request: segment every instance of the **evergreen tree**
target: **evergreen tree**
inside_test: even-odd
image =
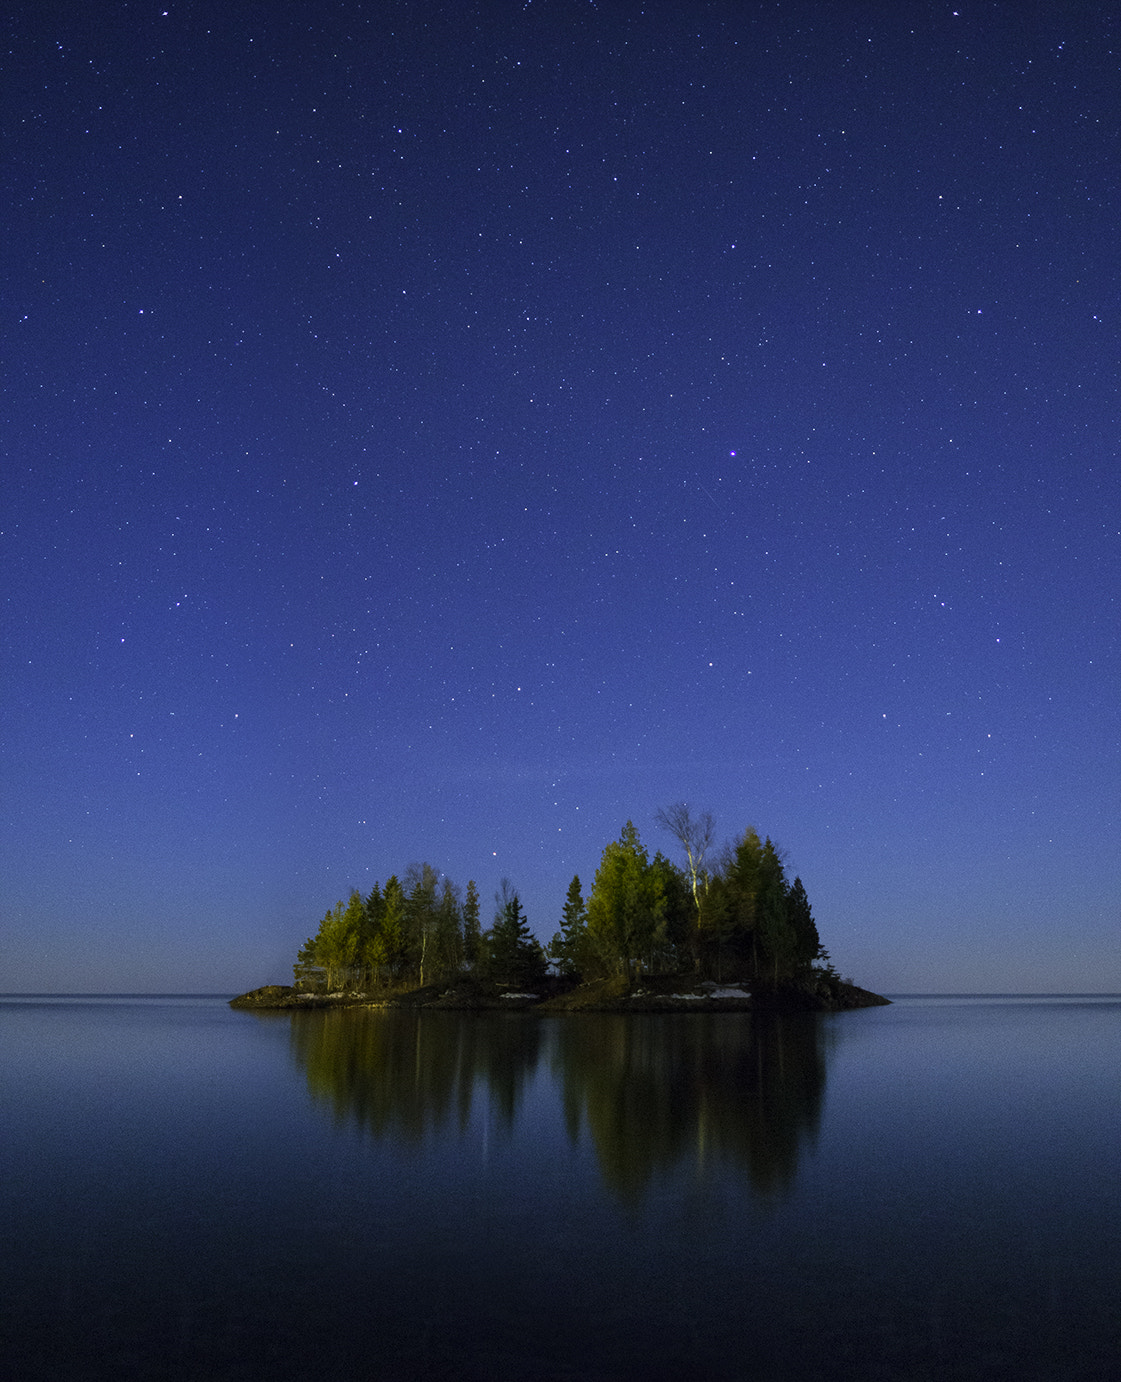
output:
[[[808,898],[800,878],[796,876],[788,894],[787,905],[788,918],[793,937],[796,962],[799,970],[806,970],[823,955],[828,959],[823,950]]]
[[[788,887],[781,858],[770,837],[765,840],[759,866],[756,906],[756,926],[763,965],[772,982],[777,985],[779,978],[789,974],[795,966],[796,952],[788,905]]]
[[[501,891],[496,896],[497,909],[494,924],[487,936],[488,975],[499,984],[515,985],[539,982],[544,975],[546,960],[539,944],[531,933],[517,894],[510,888],[509,880],[503,878]]]
[[[835,973],[824,951],[801,878],[788,883],[780,850],[752,828],[712,859],[712,818],[707,812],[695,821],[684,804],[658,812],[658,819],[683,843],[687,868],[680,868],[659,852],[650,861],[631,820],[604,851],[586,904],[578,874],[570,882],[559,925],[547,953],[563,975],[585,977],[616,972],[624,977],[680,969],[692,957],[700,971],[723,981],[732,977],[775,984],[808,976],[817,961],[820,973]],[[465,895],[427,863],[409,865],[403,885],[395,874],[363,898],[356,890],[324,915],[317,932],[300,947],[293,970],[296,984],[334,991],[413,981],[422,985],[469,970],[507,982],[530,982],[543,976],[546,952],[533,937],[509,880],[502,880],[493,927],[482,934],[477,884],[469,880]]]
[[[749,827],[729,855],[725,857],[721,871],[705,898],[698,924],[703,969],[718,980],[732,977],[753,979],[759,968],[757,924],[761,864],[764,848],[755,828]]]
[[[361,961],[368,975],[367,982],[376,986],[380,983],[384,966],[384,959],[381,939],[385,913],[385,899],[379,884],[376,880],[365,901],[366,923],[364,943],[361,954]]]
[[[548,956],[557,966],[560,974],[571,977],[582,974],[588,962],[590,944],[587,927],[587,911],[582,894],[580,878],[577,874],[571,881],[562,910],[560,929],[554,936],[548,948]]]
[[[733,945],[737,934],[736,923],[736,909],[737,897],[730,873],[718,867],[710,878],[691,938],[696,967],[705,977],[723,982],[734,971],[742,978],[749,972],[749,961],[737,956],[738,952]]]
[[[442,881],[436,912],[435,933],[437,969],[445,977],[453,977],[459,973],[463,959],[463,939],[461,909],[458,891],[449,878]]]
[[[300,948],[293,969],[295,985],[307,989],[319,987],[323,979],[323,970],[316,958],[316,938],[308,938]]]
[[[415,970],[422,988],[431,977],[432,959],[430,952],[437,928],[437,897],[438,873],[429,863],[411,864],[406,872],[405,931],[409,965]]]
[[[368,961],[379,976],[383,973],[393,982],[399,978],[406,951],[404,923],[405,917],[405,899],[403,889],[396,875],[391,875],[384,886],[379,914],[374,923],[368,954]]]
[[[604,850],[587,905],[589,934],[599,961],[606,972],[616,971],[630,980],[637,965],[651,962],[665,918],[665,897],[662,879],[652,869],[633,823],[628,820],[618,841],[609,843]]]
[[[361,984],[363,979],[364,953],[367,937],[367,916],[364,901],[357,890],[352,890],[342,918],[340,932],[340,951],[346,984],[352,988]]]
[[[474,880],[468,880],[462,912],[463,918],[463,939],[465,962],[470,971],[476,971],[481,967],[483,959],[483,948],[480,918],[480,904],[477,886]]]
[[[367,943],[371,941],[379,929],[384,916],[385,905],[384,896],[379,883],[375,881],[365,900],[365,905],[367,921]]]
[[[651,874],[656,880],[664,901],[662,916],[655,929],[655,949],[652,959],[652,968],[673,972],[687,967],[692,954],[697,922],[696,906],[690,878],[659,851],[650,863]],[[702,902],[707,900],[709,879],[706,874],[705,892],[701,894]]]
[[[341,900],[323,917],[314,943],[315,961],[324,969],[327,989],[332,992],[347,981],[356,957],[359,934],[358,916],[353,906],[356,897],[361,908],[361,898],[355,892],[346,908]]]

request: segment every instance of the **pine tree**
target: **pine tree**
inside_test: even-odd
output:
[[[496,896],[497,909],[494,924],[487,936],[488,972],[491,978],[500,984],[513,985],[539,982],[544,975],[545,961],[541,948],[530,930],[517,894],[510,887],[508,879],[502,879],[502,890]]]
[[[765,841],[759,867],[756,913],[756,927],[763,960],[772,982],[777,985],[780,976],[789,974],[795,966],[796,952],[788,905],[788,887],[780,855],[769,837]]]
[[[587,911],[582,894],[580,878],[577,874],[571,881],[562,910],[560,929],[554,936],[548,948],[548,957],[557,965],[559,973],[570,977],[582,974],[589,960],[589,940],[587,928]]]
[[[587,905],[589,934],[599,962],[609,973],[612,969],[630,979],[637,964],[651,959],[665,914],[665,896],[661,880],[651,868],[633,823],[628,820],[618,841],[609,843],[604,850]]]
[[[352,947],[349,943],[348,926],[343,902],[339,900],[334,909],[327,912],[321,922],[315,941],[315,956],[325,973],[327,992],[334,991],[341,982],[353,959]]]
[[[656,950],[653,958],[655,967],[673,972],[685,968],[689,963],[694,950],[694,942],[697,925],[697,911],[690,878],[659,851],[655,855],[650,865],[651,874],[657,878],[664,901],[663,914],[656,931]],[[710,879],[706,872],[704,892],[700,894],[702,905],[707,901]]]
[[[358,890],[352,890],[342,918],[339,938],[340,956],[347,986],[352,987],[361,982],[366,938],[367,916],[364,902]]]
[[[819,935],[801,878],[796,876],[790,889],[787,901],[788,918],[793,937],[796,962],[799,969],[807,969],[824,954]]]
[[[398,979],[405,952],[404,916],[405,910],[405,900],[403,890],[396,875],[391,875],[384,886],[380,916],[376,919],[368,952],[369,960],[379,975],[383,970],[392,981]]]
[[[461,908],[457,887],[446,877],[442,883],[436,911],[435,938],[438,970],[446,977],[455,977],[462,967],[463,943]]]
[[[365,935],[360,960],[368,975],[367,982],[377,986],[380,982],[384,961],[381,940],[385,911],[385,900],[379,883],[375,882],[365,901],[366,919]]]
[[[719,981],[729,977],[747,978],[756,976],[760,963],[757,929],[761,863],[765,849],[755,829],[750,826],[725,860],[719,875],[705,896],[698,925],[698,935],[703,968]]]
[[[318,988],[323,976],[322,968],[316,958],[316,938],[309,937],[299,949],[293,971],[295,985],[306,989]]]
[[[480,904],[477,886],[474,880],[468,880],[462,912],[463,918],[463,937],[465,961],[468,968],[472,971],[478,970],[482,964],[483,956],[482,934],[480,920]]]

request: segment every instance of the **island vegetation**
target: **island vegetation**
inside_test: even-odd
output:
[[[656,821],[678,842],[680,864],[658,851],[651,858],[632,821],[605,847],[587,897],[578,875],[570,882],[552,941],[543,946],[532,933],[517,891],[505,878],[496,897],[492,924],[483,928],[478,885],[470,879],[463,890],[429,863],[412,864],[363,895],[357,889],[327,912],[296,955],[293,986],[273,986],[233,1000],[241,1006],[285,1006],[362,1001],[469,1007],[516,1004],[566,1010],[643,1005],[649,1010],[697,1003],[818,1008],[856,1007],[885,1001],[840,977],[821,941],[802,879],[788,877],[783,851],[751,827],[732,843],[716,849],[713,817],[679,803],[658,812]]]

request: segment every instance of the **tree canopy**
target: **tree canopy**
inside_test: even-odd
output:
[[[573,876],[560,911],[559,927],[546,949],[536,940],[511,881],[503,879],[491,928],[481,930],[478,886],[470,879],[464,891],[429,863],[415,863],[373,887],[364,899],[356,889],[327,912],[298,953],[293,972],[298,985],[329,991],[362,991],[450,982],[470,975],[508,986],[538,982],[550,965],[565,979],[589,979],[617,975],[633,981],[643,974],[688,972],[699,977],[774,987],[810,976],[815,967],[830,970],[802,879],[789,879],[784,851],[751,827],[717,852],[712,815],[678,803],[657,812],[655,819],[676,841],[684,855],[679,865],[657,851],[651,859],[632,821],[604,848],[586,900],[579,876]]]

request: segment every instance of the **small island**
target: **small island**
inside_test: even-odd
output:
[[[834,1011],[885,1004],[890,1001],[841,978],[823,947],[802,880],[788,880],[783,851],[749,827],[735,843],[713,850],[714,826],[710,813],[695,815],[681,802],[658,812],[657,820],[680,844],[685,864],[678,866],[659,851],[651,859],[631,822],[605,847],[587,900],[578,875],[571,880],[554,938],[544,947],[531,932],[517,892],[503,879],[491,927],[481,927],[479,893],[473,880],[462,890],[428,863],[417,864],[375,886],[365,898],[356,890],[327,913],[296,955],[293,985],[269,985],[232,999],[231,1006],[256,1010],[365,1006],[571,1013],[589,1011],[640,1012],[777,1010]]]
[[[267,985],[230,999],[230,1007],[252,1010],[310,1010],[345,1007],[452,1010],[457,1011],[529,1011],[545,1014],[593,1012],[636,1013],[778,1011],[839,1011],[891,1004],[891,1000],[839,978],[809,990],[793,986],[753,993],[742,984],[720,985],[688,975],[658,975],[627,985],[613,979],[576,983],[545,981],[532,987],[511,988],[466,982],[449,986],[436,985],[369,994],[347,990],[329,994],[285,985]]]

